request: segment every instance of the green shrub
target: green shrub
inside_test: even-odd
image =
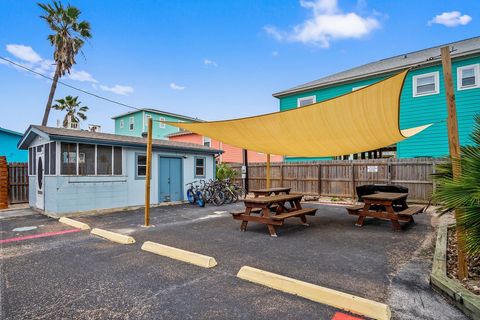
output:
[[[229,179],[233,180],[236,176],[238,174],[237,171],[232,168],[227,164],[223,163],[221,164],[217,164],[216,169],[216,177],[218,180],[222,180]]]

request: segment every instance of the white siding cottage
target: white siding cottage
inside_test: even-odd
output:
[[[146,162],[146,138],[134,137],[86,131],[32,125],[27,130],[18,144],[19,149],[28,149],[29,159],[29,203],[31,207],[40,210],[48,215],[56,217],[97,210],[123,208],[144,205]],[[153,140],[153,146],[151,192],[151,204],[169,201],[181,201],[186,199],[186,183],[201,179],[213,179],[215,174],[215,156],[223,151],[195,144],[175,142],[165,140]]]

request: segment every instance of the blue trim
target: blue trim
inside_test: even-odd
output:
[[[161,158],[171,158],[180,159],[180,193],[181,197],[180,200],[183,201],[184,199],[184,187],[183,189],[184,183],[184,158],[181,156],[177,156],[159,155],[158,158],[158,173],[157,177],[158,177],[157,181],[158,187],[158,202],[160,202],[160,190],[160,164]]]
[[[11,130],[4,128],[0,127],[0,132],[4,132],[10,134],[18,136],[20,136],[20,137],[24,135],[22,133]]]
[[[194,156],[194,178],[206,178],[206,157],[204,157]],[[204,161],[203,168],[204,174],[200,176],[196,174],[196,160],[198,159],[203,159]]]
[[[142,155],[146,156],[146,153],[139,152],[135,152],[135,165],[134,169],[135,173],[135,180],[145,180],[146,178],[146,176],[138,176],[137,174],[138,170],[138,155]],[[150,177],[151,180],[152,176],[152,174]]]

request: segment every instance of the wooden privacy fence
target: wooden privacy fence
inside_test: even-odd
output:
[[[435,164],[441,161],[440,159],[420,158],[416,159],[380,159],[358,160],[337,160],[312,162],[276,163],[271,163],[271,187],[283,186],[292,188],[292,192],[298,192],[306,194],[331,197],[356,198],[356,186],[368,184],[391,184],[404,186],[409,189],[409,200],[417,202],[428,202],[431,198],[434,186],[431,175],[435,170]],[[266,188],[266,163],[249,164],[249,189]],[[241,164],[232,164],[232,168],[240,171]]]
[[[0,156],[0,209],[4,209],[8,207],[8,175],[6,157],[4,156]]]
[[[28,163],[8,163],[9,198],[9,204],[23,203],[28,202],[28,193],[29,189],[28,184]]]

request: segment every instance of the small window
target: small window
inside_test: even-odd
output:
[[[75,143],[66,143],[62,142],[61,145],[61,168],[60,173],[63,175],[76,175],[77,173],[76,168],[77,170],[77,144]]]
[[[163,117],[160,117],[159,120],[159,128],[163,128],[161,129],[165,128],[165,120],[167,120]]]
[[[55,175],[56,173],[56,142],[52,142],[51,144],[50,142],[50,173],[51,175]]]
[[[145,154],[136,154],[136,177],[139,178],[145,178],[146,174],[146,164],[147,158]]]
[[[112,147],[110,146],[105,146],[97,145],[97,174],[100,175],[112,175]]]
[[[297,101],[297,107],[301,107],[312,104],[316,103],[316,96],[307,96],[309,97],[298,98]]]
[[[124,121],[122,118],[119,122],[119,128],[122,129],[124,128]]]
[[[95,145],[87,144],[79,144],[79,158],[78,156],[79,163],[78,170],[79,170],[78,174],[81,175],[95,175]]]
[[[132,131],[134,130],[134,117],[130,117],[129,120],[129,130]]]
[[[439,93],[439,72],[434,72],[415,76],[413,78],[413,95],[414,97],[430,95]]]
[[[203,137],[203,145],[207,147],[211,147],[211,138],[207,137]]]
[[[122,147],[119,147],[115,146],[114,149],[114,175],[122,175]]]
[[[195,160],[195,177],[197,178],[201,177],[205,177],[205,158],[201,157],[196,157]]]
[[[478,63],[474,65],[470,65],[457,68],[457,89],[462,90],[471,89],[480,87],[480,68]]]

